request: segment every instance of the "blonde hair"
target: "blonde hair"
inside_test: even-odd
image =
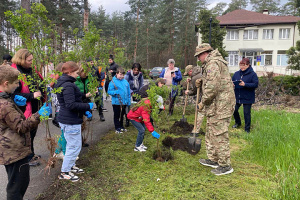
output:
[[[31,53],[26,49],[19,49],[13,57],[12,59],[13,60],[11,61],[17,65],[19,65],[24,66],[25,64],[26,59],[31,55],[33,54]]]
[[[0,68],[0,84],[1,84],[6,81],[9,81],[7,82],[12,83],[17,80],[20,73],[18,70],[8,65],[1,65]]]

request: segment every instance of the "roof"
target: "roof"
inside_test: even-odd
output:
[[[292,16],[275,16],[251,11],[240,9],[242,10],[236,10],[228,13],[222,16],[218,16],[217,18],[220,22],[221,27],[222,26],[231,25],[252,25],[273,24],[294,23],[300,21],[300,17]]]

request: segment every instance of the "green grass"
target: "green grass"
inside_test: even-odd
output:
[[[199,158],[206,158],[204,136],[200,136],[203,140],[200,152],[194,156],[182,151],[173,151],[174,160],[162,163],[152,159],[153,152],[156,148],[156,141],[149,132],[146,132],[144,143],[148,146],[148,151],[142,153],[133,151],[137,132],[131,125],[128,132],[120,135],[111,132],[100,141],[98,145],[90,149],[80,160],[80,166],[84,168],[87,173],[80,175],[80,182],[72,183],[57,180],[45,194],[41,195],[39,199],[87,199],[208,199],[251,199],[255,200],[262,199],[299,199],[298,193],[299,169],[299,134],[299,114],[294,114],[269,110],[252,111],[252,132],[248,135],[241,129],[235,130],[229,129],[230,135],[231,157],[234,173],[223,176],[215,176],[210,172],[211,168],[202,166],[198,162]],[[182,117],[180,109],[169,120],[165,116],[159,124],[159,129],[166,128]],[[189,123],[193,123],[193,113],[189,109],[187,118]],[[162,134],[161,140],[171,134]]]

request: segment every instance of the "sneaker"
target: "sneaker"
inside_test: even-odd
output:
[[[234,171],[232,167],[230,165],[228,166],[220,166],[215,169],[211,170],[212,173],[218,176],[219,175],[224,175],[232,173]]]
[[[114,132],[118,134],[119,134],[123,133],[122,129],[118,129]]]
[[[147,147],[143,145],[143,143],[139,146],[145,149],[146,151],[147,149]]]
[[[75,182],[79,180],[79,177],[75,175],[71,172],[61,172],[60,177],[59,175],[59,179],[72,180],[70,181]]]
[[[145,152],[147,150],[145,149],[140,145],[139,147],[135,147],[134,150],[135,151],[141,152]]]
[[[77,174],[81,173],[84,173],[84,170],[77,167],[76,166],[75,164],[71,169],[71,172],[74,173],[79,173]]]
[[[200,158],[199,163],[205,166],[208,166],[214,168],[218,168],[219,166],[217,162],[212,161],[209,159],[201,159]]]
[[[123,128],[121,128],[120,131],[123,132],[127,132],[127,129]]]
[[[242,125],[240,124],[235,124],[231,127],[234,128],[238,128]]]
[[[33,160],[37,160],[41,158],[41,155],[37,155],[35,154],[32,159]]]
[[[106,108],[102,108],[103,113],[104,112],[108,112],[108,110]]]
[[[101,121],[105,121],[104,115],[103,114],[99,114],[100,120]]]

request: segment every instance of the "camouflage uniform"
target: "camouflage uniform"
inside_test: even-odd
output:
[[[204,106],[203,110],[207,119],[207,126],[205,139],[206,141],[206,147],[208,159],[212,161],[217,162],[221,166],[227,166],[231,164],[230,159],[229,139],[228,132],[228,128],[234,111],[235,101],[235,97],[234,93],[233,86],[226,61],[222,57],[217,49],[213,51],[210,51],[205,60],[202,64],[203,74],[203,78],[202,89],[203,93],[201,101],[199,105],[203,105]]]
[[[13,101],[10,96],[4,92],[1,92],[0,95],[0,152],[0,165],[8,165],[24,158],[31,154],[31,149],[30,130],[37,127],[40,121],[38,112],[34,114],[27,119],[25,117],[23,113]]]

